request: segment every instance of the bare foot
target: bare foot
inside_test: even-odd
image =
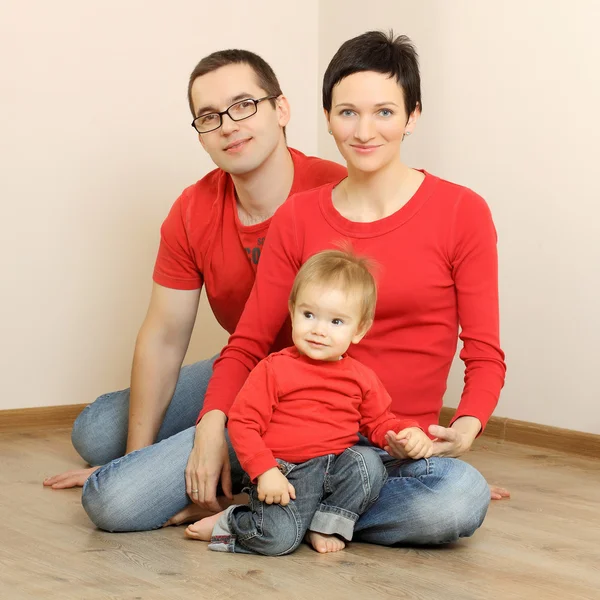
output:
[[[205,509],[193,503],[191,503],[166,522],[163,527],[182,525],[188,523],[194,523],[199,520],[211,515],[214,514],[212,510]],[[219,497],[216,499],[223,510],[232,504],[248,504],[248,496],[244,493],[240,493],[231,498]]]
[[[317,552],[321,553],[336,552],[345,549],[345,542],[336,536],[323,534],[311,531],[308,531],[306,537],[308,542]]]
[[[191,503],[181,511],[175,515],[164,524],[163,527],[176,526],[188,523],[194,523],[200,519],[209,516],[214,513],[206,509],[200,507],[193,503]]]
[[[511,495],[509,490],[498,486],[489,484],[491,500],[495,500],[510,499]]]
[[[224,512],[220,512],[202,519],[188,526],[185,532],[186,537],[207,542],[211,540],[213,530],[218,520],[223,513]]]
[[[64,489],[78,487],[82,487],[89,476],[101,467],[97,466],[95,467],[72,470],[47,478],[43,481],[43,485],[55,489]]]

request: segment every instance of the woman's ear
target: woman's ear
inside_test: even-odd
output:
[[[332,132],[330,122],[330,113],[325,109],[323,109],[324,114],[326,119],[328,131],[331,135]]]
[[[405,135],[407,131],[408,134],[412,133],[420,116],[421,112],[420,106],[417,102],[417,105],[409,117],[407,123],[405,127]]]

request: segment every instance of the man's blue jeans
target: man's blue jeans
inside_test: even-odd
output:
[[[75,423],[72,435],[73,444],[82,457],[92,465],[104,465],[89,477],[83,488],[82,503],[91,520],[100,528],[109,531],[143,531],[159,528],[173,516],[188,505],[184,473],[194,440],[195,424],[212,371],[213,358],[183,368],[176,390],[154,445],[123,456],[126,443],[129,391],[125,390],[102,396],[82,412]],[[403,544],[444,544],[472,535],[484,520],[490,500],[489,488],[484,478],[475,468],[458,459],[438,458],[399,461],[378,450],[389,475],[375,504],[360,517],[355,527],[354,540],[384,545]],[[230,445],[230,456],[234,494],[242,490],[244,474]]]

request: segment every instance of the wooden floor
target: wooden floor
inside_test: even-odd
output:
[[[289,557],[273,558],[208,552],[205,544],[184,539],[182,527],[146,533],[106,534],[93,528],[80,505],[80,490],[54,491],[41,487],[43,477],[81,464],[70,444],[67,430],[42,433],[0,434],[0,598],[7,600],[31,598],[58,599],[172,600],[187,599],[296,599],[323,600],[357,598],[364,600],[383,598],[405,599],[600,600],[600,461],[483,439],[467,457],[489,480],[507,486],[514,494],[510,501],[493,502],[483,528],[473,538],[443,549],[393,549],[357,544],[337,554],[319,555],[305,546]]]

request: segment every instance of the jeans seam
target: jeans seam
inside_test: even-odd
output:
[[[330,475],[332,459],[336,455],[327,455],[327,461],[325,465],[325,473],[323,481],[323,494],[331,494],[333,490],[330,481]]]
[[[428,458],[424,458],[423,460],[425,460],[426,464],[426,470],[425,475],[420,476],[419,479],[422,479],[422,477],[428,476],[432,475],[433,469],[432,465],[432,461]]]
[[[357,461],[361,478],[363,489],[364,499],[360,506],[360,513],[364,512],[369,506],[369,501],[371,493],[371,484],[368,471],[365,464],[364,457],[361,453],[357,452],[352,448],[348,448],[347,450],[355,455],[355,460]]]

